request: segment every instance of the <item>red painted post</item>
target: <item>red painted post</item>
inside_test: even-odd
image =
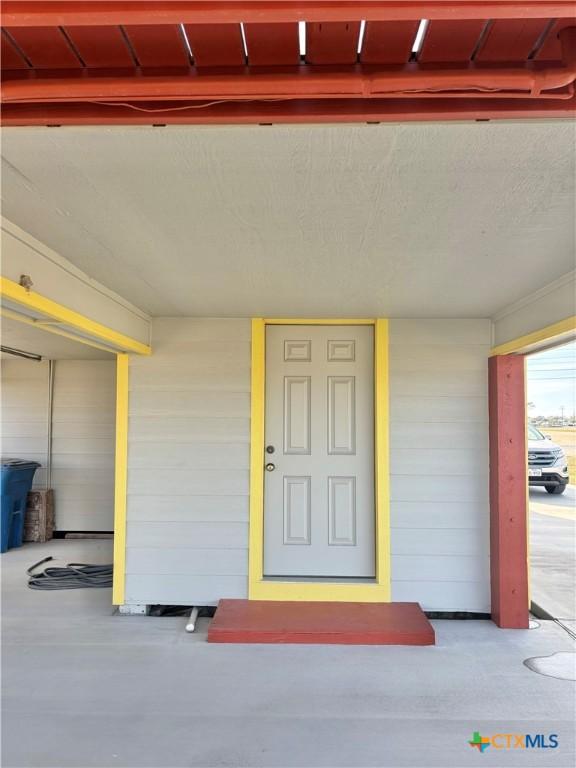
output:
[[[527,460],[524,356],[520,355],[505,355],[489,358],[489,421],[490,443],[490,539],[491,561],[491,609],[493,621],[501,628],[527,628],[529,619],[527,540]]]

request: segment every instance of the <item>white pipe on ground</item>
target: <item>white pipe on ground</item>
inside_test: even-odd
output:
[[[198,607],[193,607],[190,614],[188,621],[186,625],[186,632],[192,633],[195,629],[196,621],[198,617],[199,610]]]

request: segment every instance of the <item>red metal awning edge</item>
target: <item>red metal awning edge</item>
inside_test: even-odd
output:
[[[240,0],[88,0],[4,0],[2,11],[3,25],[9,27],[27,26],[106,25],[131,24],[146,25],[184,23],[276,23],[300,20],[310,22],[369,20],[380,21],[434,19],[462,20],[484,18],[498,19],[515,18],[574,18],[574,1],[566,0],[493,0],[486,2],[478,0],[251,0],[247,2]]]
[[[12,69],[3,73],[2,100],[2,125],[179,124],[296,122],[422,120],[475,120],[573,116],[576,79],[576,25],[574,0],[491,0],[263,0],[17,0],[5,0],[3,7],[3,45],[11,55]],[[360,27],[358,20],[390,22],[431,19],[431,38],[435,35],[436,52],[428,53],[425,41],[422,59],[397,66],[365,65],[360,54],[356,63],[331,67],[311,56],[291,68],[242,66],[210,69],[199,41],[193,59],[188,42],[190,66],[146,69],[145,58],[134,57],[134,68],[105,71],[83,61],[66,30],[86,29],[91,42],[89,26],[101,30],[100,46],[109,44],[111,28],[130,45],[128,35],[139,29],[149,37],[171,28],[179,39],[179,28],[202,30],[199,40],[210,41],[217,55],[207,57],[218,63],[226,51],[219,29],[226,30],[238,44],[241,24],[256,26],[298,21],[315,22],[347,22],[343,24],[317,23],[325,46],[348,45]],[[487,30],[509,26],[509,20],[529,20],[531,35],[535,35],[534,19],[542,20],[543,36],[537,38],[538,46],[523,62],[473,60],[472,51],[463,48],[463,60],[437,57],[463,27],[474,30],[469,45],[482,46]],[[538,57],[544,48],[552,62]],[[346,37],[338,37],[337,28],[346,28]],[[188,56],[183,49],[180,53],[185,65]]]

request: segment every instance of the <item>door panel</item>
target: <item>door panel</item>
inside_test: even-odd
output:
[[[356,417],[355,380],[354,376],[341,377],[328,376],[328,455],[341,454],[354,455],[356,451],[355,443],[356,439]]]
[[[310,455],[311,428],[311,404],[310,400],[311,386],[311,380],[309,376],[302,377],[286,376],[284,382],[284,454],[299,454]]]
[[[329,545],[345,545],[356,546],[356,477],[328,477],[329,530]]]
[[[294,477],[285,475],[284,480],[284,545],[299,544],[310,545],[311,499],[311,478],[307,476]]]
[[[264,576],[355,578],[373,578],[375,574],[374,441],[373,327],[369,326],[277,326],[266,328],[266,412],[265,439],[267,448],[265,480],[264,547]]]

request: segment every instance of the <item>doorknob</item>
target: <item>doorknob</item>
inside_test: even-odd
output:
[[[271,463],[267,463],[265,466],[266,471],[271,472],[275,470],[275,464]]]

